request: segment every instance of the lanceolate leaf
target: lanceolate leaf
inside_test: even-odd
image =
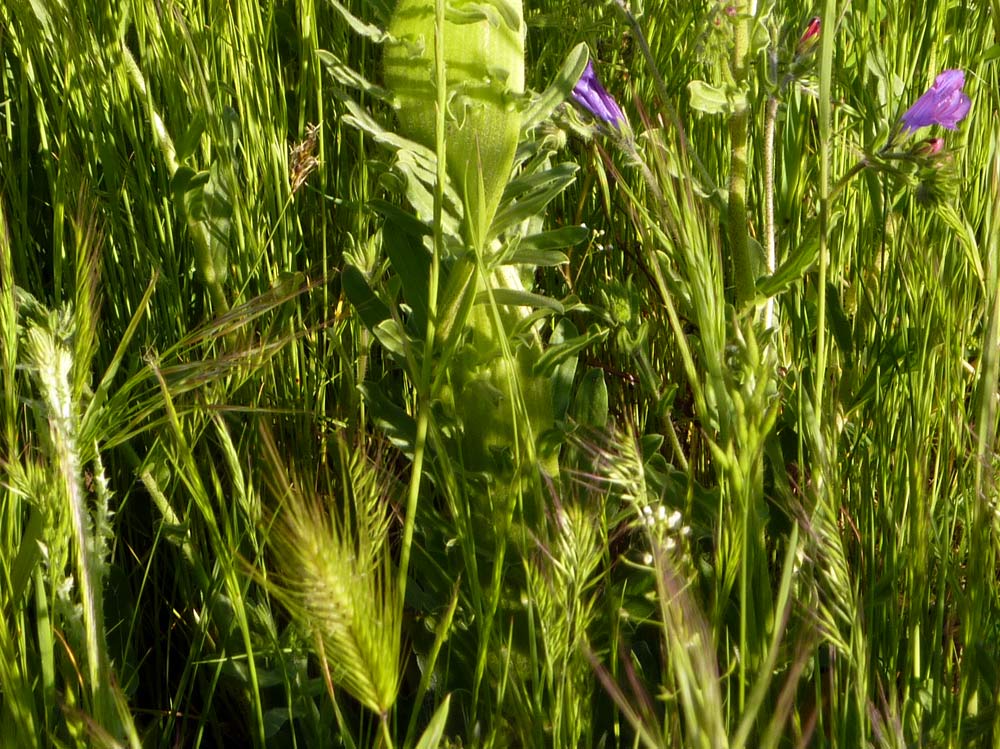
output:
[[[431,261],[431,254],[424,245],[420,234],[412,231],[412,226],[389,218],[383,227],[383,246],[395,272],[402,283],[405,300],[412,310],[414,327],[418,331],[426,330],[429,294],[428,289]]]
[[[354,32],[376,43],[382,43],[392,37],[377,26],[369,24],[355,16],[343,5],[337,0],[326,0],[341,16],[347,23]],[[378,7],[377,3],[372,2],[371,5]]]
[[[372,83],[357,71],[345,64],[335,55],[325,50],[318,50],[316,54],[334,79],[343,86],[358,90],[384,101],[391,101],[391,94],[383,88]]]
[[[568,340],[561,344],[549,347],[541,356],[535,364],[533,370],[536,375],[549,376],[557,366],[568,358],[577,356],[584,349],[606,338],[608,334],[607,329],[601,330],[592,325],[586,334]]]
[[[476,298],[476,303],[482,304],[488,303],[491,298],[500,306],[517,306],[547,308],[559,313],[563,311],[562,305],[556,300],[546,296],[516,289],[498,288],[488,292],[484,291],[479,293]]]
[[[389,308],[375,295],[361,271],[353,265],[347,265],[342,273],[341,280],[342,287],[347,297],[359,314],[363,323],[369,330],[373,330],[381,323],[390,318]]]
[[[589,231],[585,226],[568,226],[562,228],[531,235],[520,240],[519,250],[550,250],[577,245],[588,237]]]
[[[779,294],[801,279],[817,260],[819,255],[819,243],[818,238],[814,237],[797,248],[791,254],[776,270],[772,275],[759,279],[756,285],[758,295],[765,298]]]
[[[450,695],[447,695],[434,714],[424,733],[417,744],[416,749],[437,749],[443,735],[448,716],[450,704]]]
[[[526,131],[549,118],[554,110],[571,95],[575,85],[580,78],[589,60],[589,51],[586,43],[579,43],[569,54],[557,76],[547,88],[536,98],[532,101],[524,115],[521,128]]]
[[[492,226],[491,235],[498,235],[510,227],[538,214],[556,197],[574,181],[578,166],[571,163],[564,163],[544,172],[513,180],[508,186]]]

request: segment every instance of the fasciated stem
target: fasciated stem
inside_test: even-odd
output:
[[[412,471],[409,483],[398,574],[399,605],[404,606],[409,566],[422,473],[432,401],[432,387],[435,343],[437,336],[437,311],[440,277],[440,261],[444,251],[443,223],[444,187],[447,176],[447,163],[445,147],[445,113],[447,97],[447,85],[445,55],[445,0],[435,0],[434,56],[435,104],[435,126],[437,166],[434,200],[433,249],[429,273],[427,329],[416,397],[418,410]]]

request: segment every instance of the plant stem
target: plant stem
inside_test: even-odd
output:
[[[866,167],[870,165],[868,158],[862,158],[846,173],[840,178],[830,191],[828,196],[830,200],[836,198],[845,187],[850,180]]]
[[[822,423],[822,405],[827,355],[826,348],[826,289],[829,258],[828,233],[830,209],[830,162],[831,113],[830,100],[831,94],[833,45],[836,9],[834,0],[826,0],[822,20],[822,28],[827,31],[822,34],[820,56],[819,139],[820,182],[819,187],[819,234],[820,248],[818,274],[817,308],[816,360],[814,387],[814,406],[817,423]],[[822,475],[817,475],[817,492],[822,492]],[[822,465],[822,461],[817,461],[817,465]]]
[[[749,109],[746,104],[738,105],[730,119],[731,159],[728,210],[727,217],[736,306],[738,310],[750,302],[754,295],[754,282],[750,261],[746,201],[746,191]],[[735,5],[737,20],[735,24],[733,55],[731,68],[734,85],[737,91],[745,89],[748,66],[749,36],[747,15],[749,11],[748,4],[745,0]]]
[[[429,274],[427,329],[417,391],[418,414],[414,450],[413,466],[409,485],[400,558],[398,584],[399,605],[404,606],[409,564],[422,472],[432,400],[432,389],[440,262],[444,248],[442,216],[447,165],[445,151],[445,111],[447,100],[447,82],[445,64],[445,0],[435,0],[434,58],[436,101],[435,123],[437,168],[434,201],[433,250]]]
[[[776,267],[776,245],[774,209],[774,168],[775,128],[779,102],[777,95],[773,95],[768,99],[765,120],[765,130],[764,161],[765,177],[764,181],[765,191],[765,220],[766,258],[768,274],[774,274]],[[764,317],[764,328],[768,329],[774,326],[774,297],[769,297],[766,302]]]

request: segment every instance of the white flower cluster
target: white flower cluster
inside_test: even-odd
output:
[[[606,234],[606,229],[596,228],[598,229],[591,229],[591,248],[601,252],[611,249],[601,241]]]
[[[654,508],[649,505],[643,506],[640,515],[642,521],[656,540],[661,541],[667,551],[675,549],[678,539],[689,536],[691,532],[690,526],[682,525],[683,517],[678,509],[668,514],[667,508],[661,504]],[[652,556],[648,554],[643,558],[648,565],[652,562]]]

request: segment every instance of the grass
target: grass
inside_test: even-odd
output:
[[[451,110],[439,109],[433,142],[413,143],[396,123],[380,65],[392,8],[381,2],[130,3],[11,0],[0,8],[0,737],[16,746],[621,746],[626,747],[993,746],[1000,736],[997,442],[1000,327],[1000,140],[996,126],[1000,5],[824,2],[818,39],[800,42],[811,16],[795,3],[576,5],[559,0],[528,2],[525,80],[537,121],[522,129],[515,169],[493,224],[445,165]],[[895,123],[942,69],[963,68],[973,109],[959,127],[900,138]],[[582,42],[631,123],[622,131],[600,126],[566,100],[584,65]],[[940,155],[920,145],[929,136],[945,138]]]

